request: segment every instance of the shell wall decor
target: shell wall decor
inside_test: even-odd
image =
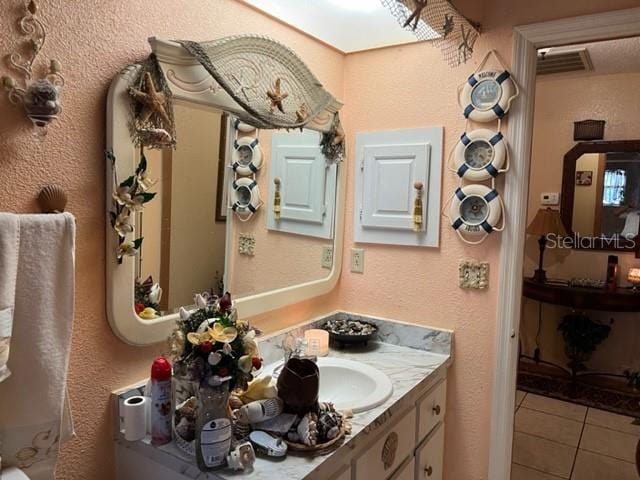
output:
[[[2,85],[7,92],[10,102],[16,105],[21,104],[24,108],[27,115],[34,125],[34,135],[37,141],[43,141],[47,133],[47,126],[58,117],[62,110],[60,98],[60,93],[64,83],[64,78],[61,73],[62,67],[59,61],[51,59],[47,73],[43,78],[35,79],[33,75],[33,67],[38,55],[46,41],[46,25],[37,17],[38,7],[35,0],[30,0],[25,9],[24,16],[18,21],[19,31],[26,38],[29,54],[26,58],[17,51],[12,52],[8,57],[8,66],[17,72],[22,79],[2,75],[1,81]]]

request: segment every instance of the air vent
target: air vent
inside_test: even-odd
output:
[[[574,72],[585,72],[593,70],[593,65],[588,51],[584,48],[568,50],[566,49],[548,48],[550,49],[542,49],[538,51],[537,64],[537,75],[547,75]]]

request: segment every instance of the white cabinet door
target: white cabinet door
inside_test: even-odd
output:
[[[428,143],[421,144],[391,145],[369,145],[364,148],[364,156],[361,166],[364,184],[361,225],[366,228],[390,228],[413,231],[413,207],[416,194],[414,183],[419,182],[426,186],[428,185],[428,175],[430,147]],[[423,205],[423,212],[427,212],[427,205]]]
[[[355,185],[354,208],[354,238],[356,242],[435,247],[439,246],[440,209],[443,130],[440,126],[413,129],[373,132],[360,132],[356,134],[356,147],[354,167]],[[414,231],[414,205],[417,181],[422,183],[422,225],[418,231]]]
[[[435,428],[420,447],[416,451],[415,455],[416,459],[416,469],[415,480],[443,480],[444,456],[444,423],[440,422]]]
[[[269,171],[267,226],[269,230],[280,231],[323,238],[333,238],[333,220],[336,186],[336,165],[328,165],[319,145],[320,138],[318,132],[304,131],[302,132],[276,133],[272,134],[272,150]],[[276,220],[273,211],[275,187],[274,180],[280,178],[281,213],[280,219]]]

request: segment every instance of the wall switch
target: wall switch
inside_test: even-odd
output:
[[[322,247],[321,260],[321,265],[323,268],[330,269],[333,267],[333,245],[325,245]]]
[[[544,192],[546,193],[541,193],[540,202],[541,200],[541,205],[550,206],[555,206],[559,205],[559,193],[557,192]]]
[[[360,249],[352,248],[351,251],[351,272],[359,273],[363,273],[364,269],[364,249]]]

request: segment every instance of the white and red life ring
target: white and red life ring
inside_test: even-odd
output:
[[[454,150],[454,171],[459,177],[472,181],[482,181],[496,177],[500,173],[508,171],[507,157],[508,155],[506,141],[501,132],[484,129],[478,129],[473,131],[463,133]]]
[[[464,110],[464,117],[473,121],[483,123],[503,118],[509,111],[512,101],[518,96],[519,92],[517,85],[508,70],[485,70],[472,74],[463,85],[460,95],[460,103]]]
[[[241,137],[234,141],[234,149],[232,155],[232,168],[238,175],[247,176],[255,174],[262,166],[263,160],[258,138],[250,137]]]
[[[502,231],[504,227],[504,220],[499,228],[498,224],[503,217],[503,207],[501,198],[496,190],[480,184],[473,184],[457,188],[452,197],[449,212],[449,219],[453,228],[457,232],[461,239],[467,243],[474,244],[481,243],[490,234],[495,231]],[[479,241],[470,241],[466,239],[465,235],[473,237],[483,236]]]

